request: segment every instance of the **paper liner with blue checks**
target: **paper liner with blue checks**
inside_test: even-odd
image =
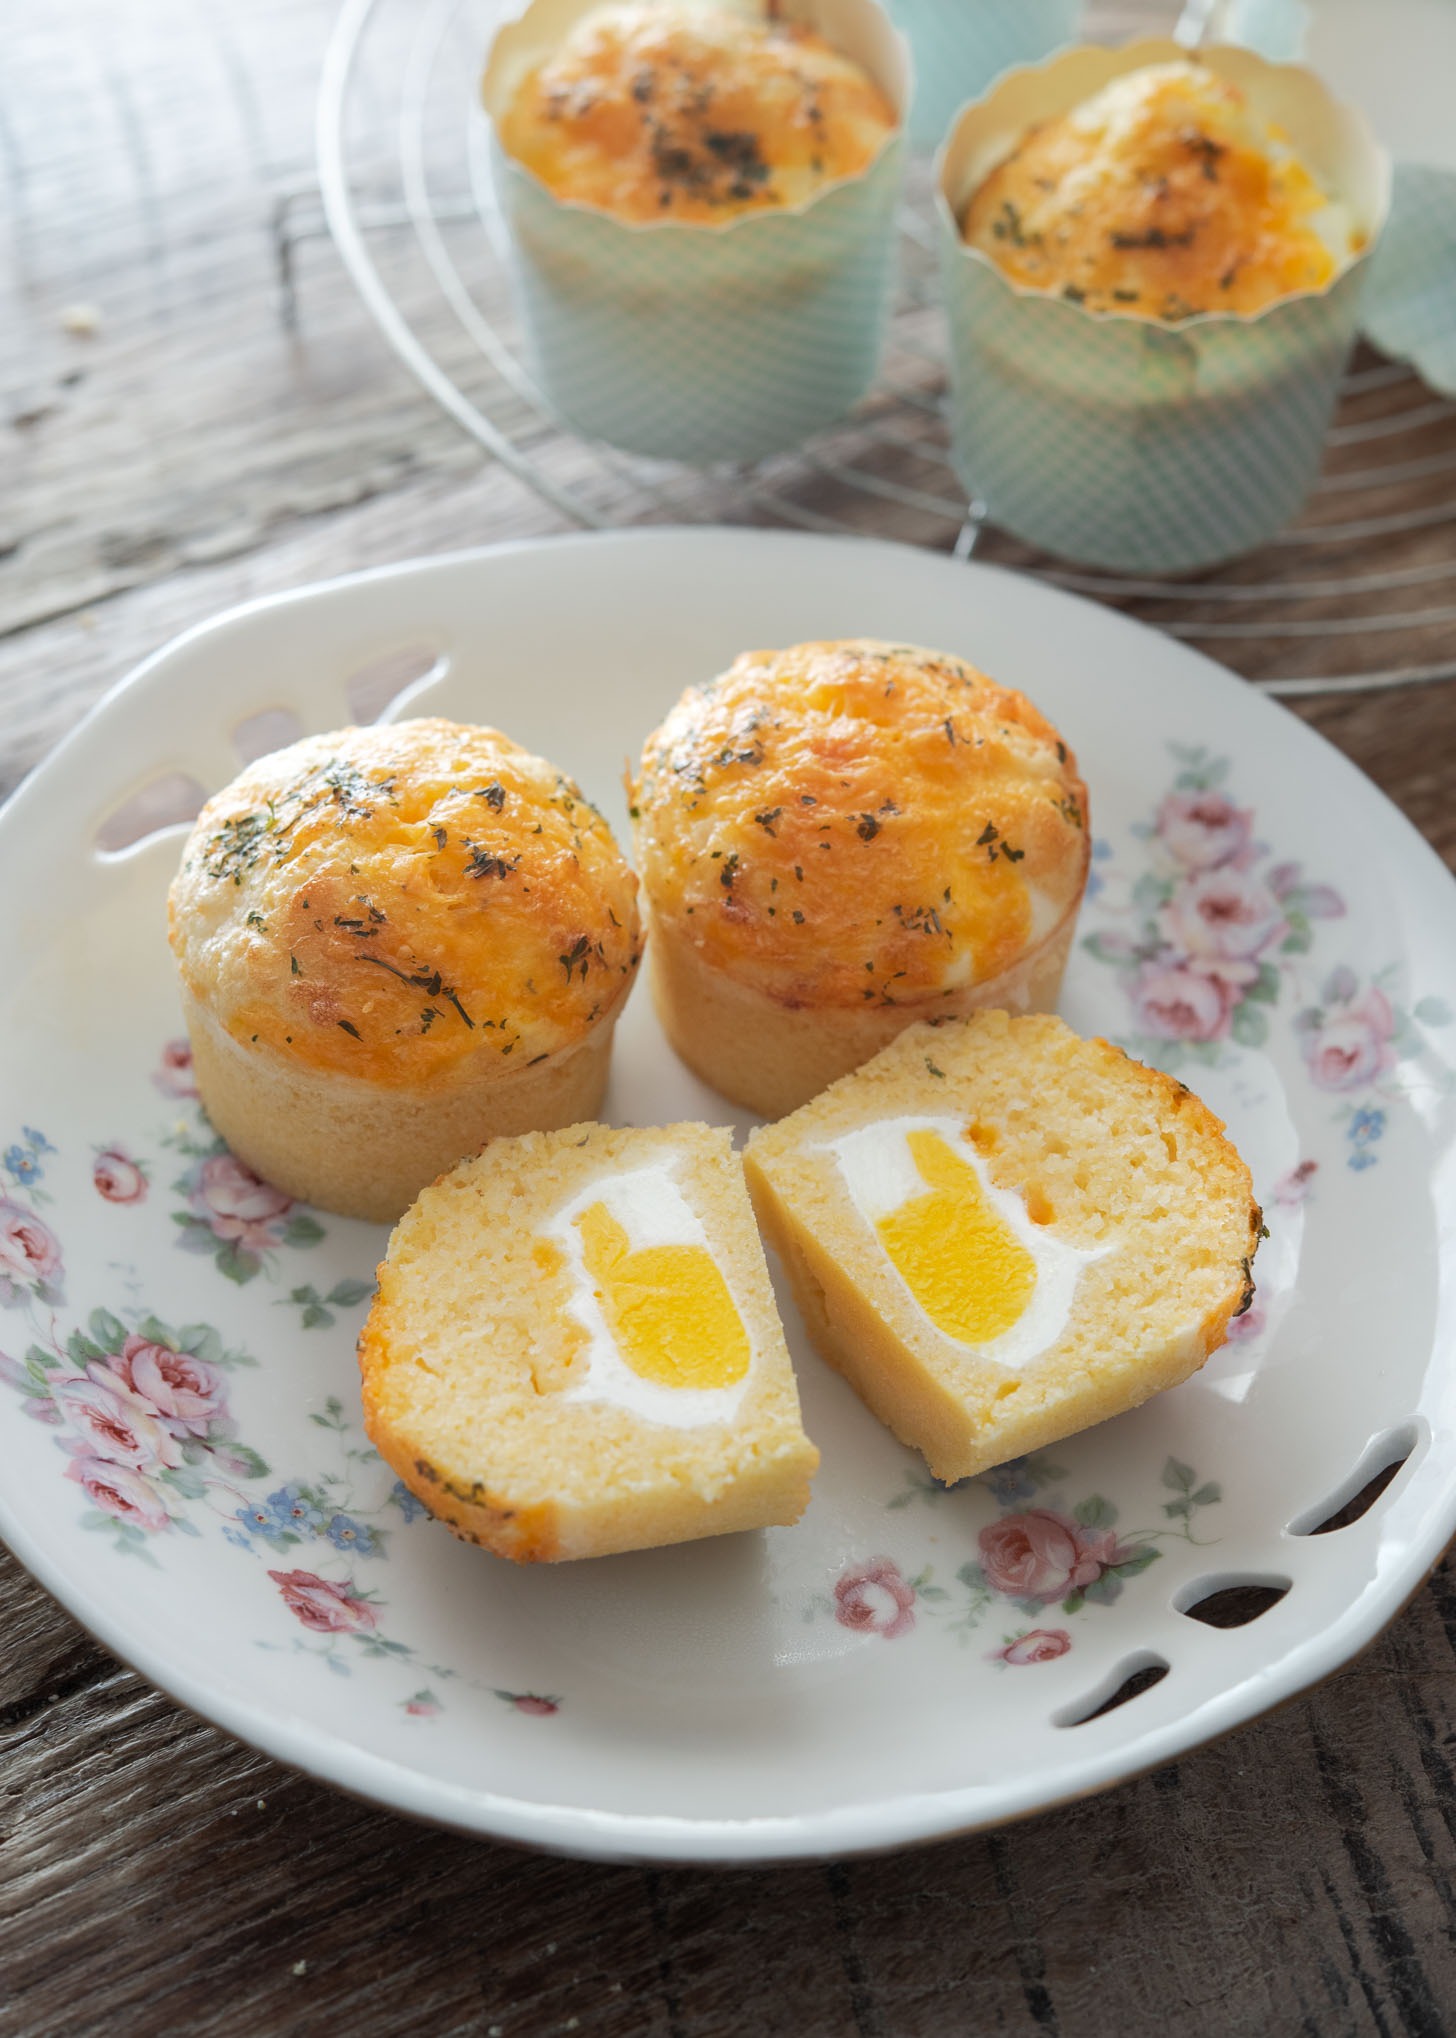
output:
[[[496,193],[510,236],[513,272],[532,374],[558,415],[578,430],[634,453],[698,464],[752,461],[789,448],[846,414],[871,385],[878,365],[891,299],[905,142],[898,128],[864,173],[827,187],[800,207],[756,210],[716,226],[664,220],[639,225],[557,197],[494,142],[491,156]],[[787,18],[801,20],[864,66],[901,115],[911,91],[908,49],[877,0],[781,0]],[[498,35],[485,75],[485,105],[499,114],[528,63],[554,47],[596,0],[535,0]],[[760,0],[728,0],[761,17]]]
[[[496,186],[511,232],[513,269],[533,372],[552,405],[574,428],[632,452],[700,464],[757,459],[795,444],[845,414],[873,382],[890,304],[903,144],[897,136],[866,176],[838,185],[801,212],[758,212],[720,229],[668,224],[636,227],[587,208],[563,205],[498,148],[493,151]]]
[[[888,11],[911,43],[916,81],[909,123],[910,141],[921,149],[938,147],[960,105],[981,94],[1004,69],[1041,58],[1078,35],[1083,9],[1082,0],[886,0]]]
[[[963,244],[957,223],[961,207],[1011,135],[1076,103],[1123,71],[1187,56],[1177,45],[1157,39],[1114,51],[1081,48],[1006,75],[990,94],[963,112],[940,163],[941,258],[951,345],[951,420],[955,466],[965,486],[999,526],[1048,551],[1090,565],[1131,573],[1179,573],[1209,566],[1261,544],[1297,513],[1316,477],[1342,369],[1357,328],[1368,254],[1350,263],[1326,291],[1289,297],[1254,317],[1210,315],[1171,325],[1132,315],[1093,314],[1082,305],[1012,284],[989,258]],[[1373,241],[1388,200],[1388,165],[1361,120],[1331,100],[1310,72],[1271,65],[1248,51],[1217,49],[1200,53],[1280,121],[1344,197]]]

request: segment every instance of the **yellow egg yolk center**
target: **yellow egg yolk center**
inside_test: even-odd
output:
[[[751,1356],[749,1340],[722,1274],[706,1247],[694,1244],[661,1245],[632,1249],[625,1229],[602,1202],[596,1202],[577,1219],[585,1266],[624,1363],[641,1378],[671,1388],[715,1389],[735,1384],[747,1374]]]
[[[878,1222],[877,1230],[888,1255],[923,1310],[939,1330],[960,1343],[985,1344],[1009,1331],[1026,1311],[1037,1282],[1037,1261],[988,1202],[976,1170],[936,1132],[922,1129],[906,1133],[910,1152],[928,1192],[911,1198]]]

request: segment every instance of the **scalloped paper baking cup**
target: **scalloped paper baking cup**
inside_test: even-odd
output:
[[[1174,326],[1128,314],[1109,315],[1013,284],[991,260],[962,242],[958,222],[973,192],[1032,124],[1060,115],[1124,72],[1190,55],[1175,42],[1156,38],[1113,50],[1083,46],[1009,73],[985,97],[963,111],[938,162],[942,265],[950,329],[953,455],[961,480],[997,524],[1038,547],[1089,565],[1136,573],[1179,573],[1215,564],[1266,541],[1298,512],[1317,475],[1342,369],[1355,334],[1366,271],[1389,206],[1390,165],[1359,114],[1333,100],[1313,73],[1222,44],[1198,51],[1198,58],[1239,85],[1257,113],[1279,126],[1324,186],[1348,204],[1366,245],[1324,291],[1295,294],[1250,317],[1211,313]]]
[[[801,207],[750,213],[716,227],[669,220],[638,225],[557,197],[492,139],[493,176],[512,245],[512,267],[531,371],[552,406],[574,428],[631,452],[699,464],[753,460],[792,446],[845,414],[871,385],[879,361],[893,278],[896,212],[903,164],[903,130],[897,128],[865,173],[827,186]],[[876,0],[785,0],[784,14],[811,27],[866,68],[902,119],[910,90],[910,54]],[[536,0],[495,39],[484,79],[484,104],[493,117],[504,110],[525,71],[542,59],[599,0]]]
[[[890,14],[910,42],[916,80],[908,127],[912,144],[927,150],[940,146],[959,106],[985,92],[996,77],[1010,66],[1036,61],[1078,37],[1083,10],[1082,0],[885,0]]]

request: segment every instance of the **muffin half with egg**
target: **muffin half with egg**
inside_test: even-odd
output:
[[[819,1455],[802,1430],[795,1382],[740,1167],[727,1131],[697,1123],[626,1130],[587,1124],[498,1141],[427,1188],[394,1231],[359,1348],[366,1427],[381,1454],[452,1533],[518,1563],[550,1562],[629,1551],[798,1520]]]
[[[255,762],[202,808],[169,895],[169,924],[201,1100],[215,1128],[242,1160],[290,1194],[346,1215],[391,1222],[440,1171],[494,1136],[568,1124],[598,1109],[606,1084],[613,1027],[635,976],[641,947],[635,882],[604,821],[569,778],[494,730],[425,719],[313,736]]]
[[[765,6],[699,0],[534,0],[494,41],[482,89],[493,130],[493,176],[512,242],[514,275],[532,370],[550,404],[578,429],[635,452],[693,462],[755,458],[791,445],[850,409],[874,376],[888,304],[909,60],[877,0],[789,0]]]
[[[1355,328],[1366,266],[1388,204],[1389,168],[1360,115],[1334,101],[1313,73],[1225,46],[1189,53],[1173,42],[1143,41],[1120,50],[1080,47],[1008,74],[959,116],[939,163],[942,265],[950,324],[954,458],[963,481],[995,521],[1031,543],[1087,563],[1134,572],[1183,571],[1215,563],[1264,541],[1297,513],[1318,472],[1326,428]]]
[[[878,1051],[911,1021],[989,1008],[1049,1010],[1057,996],[1089,865],[1087,793],[1068,745],[1030,702],[953,655],[859,638],[746,653],[712,683],[689,689],[647,743],[631,798],[651,943],[653,996],[669,1040],[691,1068],[733,1101],[771,1117],[792,1110]]]

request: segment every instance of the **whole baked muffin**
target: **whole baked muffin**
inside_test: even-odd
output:
[[[699,464],[753,460],[784,449],[847,413],[872,383],[892,290],[909,55],[877,0],[785,0],[771,8],[680,0],[530,0],[495,35],[483,79],[495,193],[505,225],[528,369],[553,408],[578,431],[636,453]]]
[[[638,4],[606,5],[581,17],[558,49],[523,77],[498,124],[502,146],[556,196],[641,223],[665,219],[714,224],[754,210],[802,204],[831,181],[858,174],[872,161],[897,123],[886,97],[862,68],[801,22],[758,18],[735,10],[640,0]]]
[[[964,235],[1019,285],[1058,293],[1095,311],[1135,314],[1172,322],[1211,312],[1251,315],[1295,292],[1323,289],[1363,244],[1346,205],[1334,203],[1288,141],[1256,113],[1237,83],[1196,62],[1158,63],[1116,78],[1072,111],[1033,127],[976,190],[962,220]]]
[[[641,948],[634,879],[602,818],[567,777],[494,730],[424,719],[314,736],[258,760],[204,806],[169,894],[169,921],[200,1097],[215,1127],[241,1159],[291,1194],[344,1214],[385,1222],[398,1217],[425,1184],[492,1136],[567,1125],[596,1111],[605,1088],[613,1025],[634,978]]]
[[[1030,702],[950,654],[868,639],[745,653],[715,682],[688,690],[647,744],[632,798],[659,1014],[675,1049],[696,1072],[734,1101],[772,1117],[791,1110],[870,1057],[912,1021],[996,1008],[1046,1010],[1055,1002],[1089,865],[1087,794],[1069,748]]]

